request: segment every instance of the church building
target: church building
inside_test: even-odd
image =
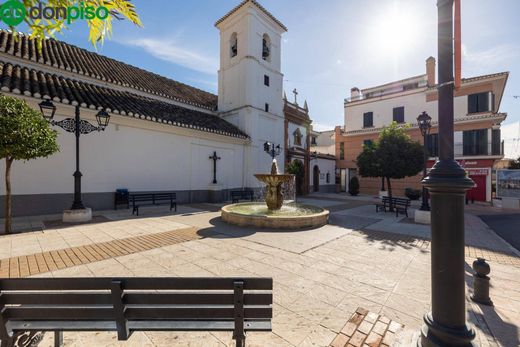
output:
[[[82,181],[83,203],[95,210],[112,209],[114,205],[114,191],[122,188],[135,192],[175,191],[178,203],[223,201],[228,199],[229,191],[244,188],[259,189],[262,184],[252,175],[269,171],[271,158],[264,150],[264,142],[282,146],[278,159],[280,171],[285,169],[286,158],[289,154],[286,111],[291,107],[283,97],[283,75],[281,71],[281,38],[287,28],[255,0],[244,0],[214,24],[220,32],[220,67],[218,73],[218,96],[176,81],[54,39],[45,39],[41,51],[28,35],[18,34],[18,39],[9,31],[0,31],[0,89],[3,94],[26,100],[35,110],[43,100],[51,101],[56,108],[55,122],[73,117],[78,107],[81,119],[96,124],[95,115],[102,109],[110,114],[110,122],[105,130],[82,135],[80,139],[80,169],[83,174]],[[52,127],[58,131],[59,152],[49,157],[13,164],[11,175],[13,199],[13,216],[58,213],[70,207],[73,195],[73,174],[75,163],[75,136],[58,127]],[[309,118],[300,135],[300,141],[308,142]],[[0,216],[3,212],[5,188],[0,187]],[[218,158],[214,177],[212,156],[215,152]],[[5,172],[5,162],[0,162],[0,171]],[[309,158],[308,145],[305,154]]]

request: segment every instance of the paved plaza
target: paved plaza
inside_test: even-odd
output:
[[[376,213],[371,197],[354,198],[336,194],[314,194],[301,202],[318,205],[331,210],[330,224],[317,229],[292,231],[275,231],[229,226],[220,221],[218,204],[181,205],[175,215],[162,207],[143,209],[139,217],[132,216],[129,210],[99,212],[92,223],[67,227],[58,221],[60,216],[43,216],[15,219],[15,228],[34,231],[0,236],[0,272],[2,277],[135,276],[265,276],[274,278],[273,332],[248,333],[246,346],[335,346],[346,340],[349,321],[358,319],[358,329],[365,329],[371,318],[374,324],[365,334],[352,331],[357,336],[368,336],[382,325],[395,330],[392,344],[405,346],[415,340],[424,313],[430,309],[430,255],[429,226],[413,224],[409,219],[389,213]],[[520,344],[520,253],[494,233],[478,216],[478,207],[472,207],[466,215],[466,279],[469,297],[472,280],[471,262],[478,256],[486,257],[491,265],[491,298],[496,306],[488,307],[467,301],[468,320],[477,326],[477,343],[482,346],[516,346]],[[118,342],[114,333],[64,333],[64,345],[70,346],[233,346],[232,333],[178,332],[134,333],[127,342]],[[46,334],[39,346],[52,346],[52,334]]]

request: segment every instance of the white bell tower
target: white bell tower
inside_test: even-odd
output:
[[[284,125],[283,102],[283,75],[281,71],[281,38],[283,33],[287,31],[286,27],[255,0],[245,0],[214,24],[220,31],[220,66],[218,80],[218,110],[222,118],[237,126],[251,137],[251,142],[246,151],[244,163],[244,182],[247,187],[257,187],[262,186],[252,174],[269,172],[271,159],[263,150],[263,144],[267,141],[283,147],[282,152],[277,158],[280,171],[284,171]]]

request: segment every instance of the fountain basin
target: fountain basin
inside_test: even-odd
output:
[[[264,202],[247,202],[228,205],[221,208],[221,216],[224,222],[240,226],[249,226],[262,228],[281,229],[296,229],[312,227],[320,227],[328,223],[329,211],[319,207],[302,204],[291,203],[282,206],[281,210],[270,211]]]

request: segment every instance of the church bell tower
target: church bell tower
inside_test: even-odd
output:
[[[220,30],[220,66],[218,78],[218,110],[221,117],[238,127],[250,136],[252,142],[247,147],[244,161],[245,185],[249,187],[257,187],[261,185],[252,174],[269,172],[271,159],[263,150],[263,143],[268,142],[284,147],[283,81],[281,70],[281,48],[282,34],[287,31],[285,26],[255,0],[245,0],[216,22],[215,26]],[[277,159],[280,170],[284,170],[284,149]]]

